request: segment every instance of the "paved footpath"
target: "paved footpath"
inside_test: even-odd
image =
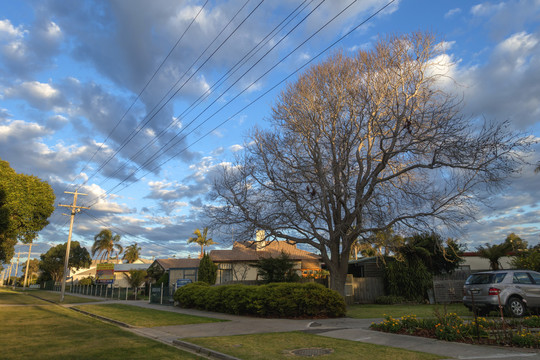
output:
[[[129,304],[147,308],[228,320],[227,322],[146,328],[132,328],[131,331],[170,344],[179,339],[187,340],[192,337],[203,337],[237,335],[276,332],[303,331],[329,337],[394,347],[446,356],[450,359],[476,360],[489,359],[528,360],[540,360],[540,354],[535,350],[464,344],[412,336],[392,334],[369,330],[369,326],[373,321],[377,322],[383,319],[355,319],[349,318],[306,320],[274,319],[265,319],[216,313],[152,304],[141,301],[130,301]],[[109,301],[113,303],[126,303],[121,301]]]

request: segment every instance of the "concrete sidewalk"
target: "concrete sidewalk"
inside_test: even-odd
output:
[[[172,343],[177,339],[188,340],[193,337],[207,337],[263,333],[276,332],[303,331],[329,337],[362,342],[430,353],[454,359],[506,359],[511,360],[540,359],[540,355],[536,350],[464,344],[412,336],[392,334],[369,330],[370,323],[379,321],[383,319],[357,319],[347,318],[311,320],[270,319],[228,315],[175,307],[150,304],[138,301],[129,303],[137,306],[192,315],[222,319],[230,321],[216,323],[131,329],[136,333],[168,343]]]

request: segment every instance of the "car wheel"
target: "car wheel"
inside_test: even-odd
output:
[[[512,297],[508,300],[507,305],[507,310],[510,315],[516,317],[522,317],[525,313],[525,305],[522,300],[516,297]]]

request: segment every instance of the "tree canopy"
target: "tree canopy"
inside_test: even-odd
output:
[[[50,185],[46,182],[32,175],[18,174],[10,167],[9,163],[0,159],[0,261],[8,262],[12,259],[14,252],[14,247],[18,241],[25,243],[31,243],[37,236],[39,231],[49,224],[48,219],[54,210],[54,205],[55,195]]]
[[[119,243],[121,236],[117,234],[113,234],[110,229],[102,229],[94,238],[94,243],[91,250],[92,252],[92,256],[96,255],[102,259],[108,262],[113,255],[116,249],[117,257],[123,252],[123,247]]]
[[[61,281],[64,274],[64,266],[67,243],[63,243],[51,248],[44,254],[40,256],[41,260],[39,264],[39,269],[44,273],[42,278],[47,279],[51,279],[56,282]],[[85,247],[81,247],[79,242],[75,241],[72,241],[70,247],[70,252],[68,264],[68,268],[76,268],[77,270],[83,267],[90,267],[92,260],[88,251]]]
[[[257,230],[264,230],[267,238],[308,244],[318,249],[330,272],[330,286],[343,294],[351,247],[357,238],[365,239],[380,231],[393,227],[401,232],[429,231],[436,226],[455,226],[465,219],[473,218],[484,191],[501,185],[520,164],[520,154],[529,144],[522,135],[510,131],[505,124],[484,122],[464,116],[460,99],[454,92],[444,90],[448,80],[443,44],[432,35],[420,32],[401,36],[390,36],[377,42],[372,49],[360,51],[351,57],[339,52],[310,68],[282,91],[272,109],[269,129],[254,129],[246,141],[247,145],[234,164],[223,164],[221,176],[216,179],[209,213],[215,225],[235,232],[235,237],[250,239]]]
[[[204,247],[216,244],[218,243],[214,242],[212,238],[208,238],[208,227],[205,227],[202,232],[198,229],[195,230],[194,233],[195,236],[188,239],[188,244],[191,243],[196,243],[200,245],[201,247],[201,251],[199,257],[202,258],[204,254]]]
[[[127,263],[132,263],[139,259],[140,255],[141,247],[138,246],[138,242],[128,246],[124,249],[124,253],[123,260],[127,260]]]

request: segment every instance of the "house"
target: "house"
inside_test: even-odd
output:
[[[480,257],[477,252],[466,252],[461,256],[464,260],[460,267],[461,269],[468,270],[471,272],[477,272],[481,271],[490,270],[490,264],[488,259]],[[511,263],[513,256],[505,256],[498,259],[503,269],[512,269]]]
[[[114,264],[114,278],[113,287],[128,287],[130,286],[126,278],[125,274],[129,273],[130,270],[148,270],[151,264],[146,263],[133,263],[129,264]]]
[[[282,241],[264,242],[266,241],[249,241],[245,242],[235,242],[232,249],[228,250],[212,250],[209,255],[213,262],[218,266],[218,270],[216,284],[222,284],[239,281],[240,282],[253,282],[258,280],[257,269],[252,266],[262,258],[279,257],[282,252],[288,255],[295,265],[295,269],[303,276],[307,276],[313,272],[321,270],[321,261],[320,256],[298,248],[293,244]],[[169,284],[174,286],[178,279],[188,279],[194,282],[198,281],[198,271],[200,259],[156,259],[149,268],[169,273]]]
[[[169,284],[174,285],[178,279],[189,279],[195,282],[197,281],[199,262],[200,264],[200,259],[156,259],[150,266],[150,268],[160,270],[160,272],[169,272]]]
[[[263,258],[278,257],[283,253],[287,254],[294,263],[294,267],[302,276],[306,276],[315,271],[321,271],[321,260],[320,256],[304,250],[297,248],[296,244],[292,244],[284,241],[247,241],[243,242],[234,242],[232,250],[212,250],[209,255],[213,262],[218,265],[218,274],[216,284],[221,284],[239,281],[253,281],[258,280],[257,269],[252,266],[259,260]]]
[[[96,277],[96,272],[97,264],[106,263],[106,260],[93,260],[89,268],[81,268],[78,270],[74,269],[70,269],[71,274],[73,283],[76,284],[81,280],[90,276],[94,278]],[[153,260],[143,259],[138,259],[132,264],[123,264],[122,260],[118,260],[117,264],[116,261],[108,261],[114,263],[115,271],[126,272],[133,267],[124,267],[130,265],[137,265],[132,268],[138,268],[137,266],[140,265],[139,268],[143,269],[147,270]],[[117,280],[123,284],[123,280],[125,277],[120,273]],[[117,286],[116,281],[117,277],[115,273],[115,286]],[[122,266],[118,268],[123,270],[117,270],[117,266]],[[121,285],[123,287],[127,285]]]

